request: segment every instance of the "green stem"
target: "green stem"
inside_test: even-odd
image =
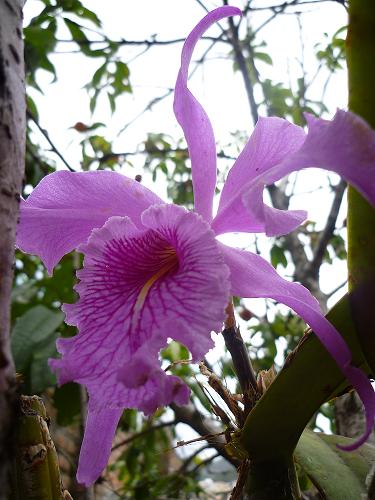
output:
[[[347,55],[349,86],[349,108],[368,122],[375,129],[375,26],[375,9],[373,0],[349,0],[349,25],[347,41]],[[349,289],[353,290],[369,282],[372,289],[375,278],[375,209],[353,188],[349,186],[348,195],[348,261]],[[372,335],[363,334],[363,329],[359,326],[359,337],[365,356],[370,366],[375,370],[375,340]],[[362,313],[353,309],[354,318]]]
[[[68,497],[63,490],[61,481],[57,454],[48,429],[46,412],[42,399],[36,396],[20,396],[20,412],[17,424],[16,460],[15,458],[13,496],[14,500],[63,500]]]
[[[301,493],[296,472],[294,461],[292,459],[288,461],[280,461],[260,463],[253,463],[250,468],[248,479],[246,486],[246,490],[249,500],[301,500]]]

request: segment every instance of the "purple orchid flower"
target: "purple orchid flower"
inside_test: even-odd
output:
[[[270,264],[258,255],[226,246],[216,240],[215,236],[229,232],[264,232],[269,235],[285,234],[297,227],[307,216],[303,211],[279,211],[264,204],[262,197],[264,186],[273,183],[292,171],[314,166],[337,172],[354,185],[371,201],[375,202],[375,134],[364,121],[351,113],[339,111],[331,122],[308,116],[308,135],[300,128],[280,118],[260,118],[247,144],[230,171],[221,196],[218,212],[213,219],[212,206],[216,182],[216,148],[211,124],[204,110],[187,88],[188,69],[195,45],[204,32],[215,22],[227,16],[241,15],[240,9],[227,6],[212,11],[196,26],[185,42],[175,92],[174,111],[185,135],[190,153],[196,212],[188,212],[182,207],[165,203],[155,194],[138,183],[118,173],[103,171],[74,173],[59,171],[45,177],[22,205],[17,244],[23,251],[39,255],[50,273],[64,254],[76,249],[84,254],[84,268],[76,273],[80,281],[76,288],[80,297],[77,303],[64,305],[67,323],[78,327],[79,332],[75,337],[58,340],[57,347],[62,359],[49,361],[61,383],[73,380],[86,386],[89,393],[88,415],[77,476],[79,482],[89,485],[98,477],[107,463],[116,426],[124,408],[136,408],[148,414],[170,403],[187,404],[190,390],[178,377],[168,375],[161,369],[158,353],[171,337],[190,348],[194,360],[199,361],[213,345],[209,332],[221,329],[230,296],[271,298],[292,308],[310,325],[350,382],[357,390],[366,408],[367,429],[355,446],[365,441],[372,429],[375,411],[374,392],[365,374],[351,364],[351,353],[341,336],[322,314],[316,301],[305,287],[282,279]]]

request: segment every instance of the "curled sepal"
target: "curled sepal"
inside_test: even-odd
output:
[[[216,183],[216,148],[214,135],[211,123],[203,108],[187,87],[188,70],[195,45],[206,30],[213,24],[223,18],[236,15],[242,15],[240,9],[228,6],[224,6],[216,9],[206,15],[193,30],[186,39],[181,56],[181,67],[179,71],[175,88],[174,109],[176,117],[184,132],[188,147],[191,160],[195,210],[207,221],[212,221],[212,206]]]

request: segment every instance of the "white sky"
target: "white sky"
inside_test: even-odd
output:
[[[50,132],[52,138],[72,165],[77,165],[79,151],[76,146],[79,138],[78,133],[68,128],[78,121],[91,123],[86,92],[82,88],[103,60],[88,58],[79,54],[64,54],[52,57],[58,72],[58,82],[48,86],[51,76],[41,71],[40,78],[46,97],[36,98],[40,112],[42,125]],[[134,0],[91,0],[86,2],[87,6],[98,14],[103,23],[103,31],[112,39],[125,38],[131,40],[149,39],[154,33],[161,40],[185,37],[204,14],[203,9],[193,0]],[[190,87],[204,105],[211,118],[218,140],[224,144],[231,139],[230,133],[240,129],[250,134],[252,127],[245,92],[240,74],[232,72],[232,62],[217,58],[226,54],[226,45],[218,44],[203,68],[194,75]],[[103,121],[108,125],[107,137],[114,138],[118,130],[137,115],[151,99],[163,94],[165,89],[173,87],[179,66],[181,44],[153,48],[131,64],[131,79],[134,90],[134,95],[126,95],[119,99],[118,110],[112,117],[105,97],[99,105],[93,121]],[[259,40],[265,40],[274,63],[273,68],[261,63],[262,75],[278,81],[292,81],[301,75],[297,59],[301,56],[296,17],[284,15],[263,29]],[[302,20],[304,32],[305,62],[308,74],[314,71],[314,46],[323,39],[323,32],[331,34],[346,23],[345,10],[333,2],[309,7],[309,11]],[[115,141],[115,150],[134,151],[144,138],[146,132],[164,132],[179,137],[181,133],[172,112],[172,96],[155,107],[153,113],[147,113]],[[345,107],[347,98],[344,72],[329,87],[326,101],[333,112],[336,107]],[[123,46],[120,53],[125,63],[142,49]],[[41,3],[37,0],[28,0],[25,7],[25,22]],[[260,25],[268,14],[258,12],[253,15],[255,27]],[[210,42],[200,42],[195,53],[196,60]],[[320,98],[322,80],[316,82],[314,96]],[[58,46],[58,51],[71,50],[72,44]],[[221,31],[214,25],[208,34],[213,36]],[[61,29],[60,38],[68,38],[67,30]],[[216,7],[218,2],[207,2],[207,6]],[[231,3],[240,7],[243,2],[236,0]],[[263,1],[257,3],[263,6],[272,3]]]

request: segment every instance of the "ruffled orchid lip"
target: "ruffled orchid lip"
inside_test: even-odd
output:
[[[166,346],[169,338],[182,342],[190,351],[195,360],[200,360],[213,345],[209,334],[211,330],[220,331],[225,315],[225,308],[229,298],[229,272],[210,226],[198,215],[175,205],[157,204],[149,207],[140,216],[142,227],[138,227],[127,217],[112,216],[101,228],[93,230],[87,242],[78,248],[84,255],[84,268],[77,272],[80,281],[76,287],[80,297],[77,303],[64,305],[67,322],[78,327],[79,333],[70,339],[60,339],[58,348],[63,357],[50,363],[63,382],[75,380],[87,386],[89,393],[89,418],[97,419],[106,406],[114,409],[135,408],[149,414],[170,403],[185,404],[189,401],[189,388],[178,378],[161,370],[159,351]],[[82,464],[91,463],[89,455],[96,452],[92,447],[98,438],[85,438],[81,453],[79,477],[85,478],[100,474],[102,461],[95,462],[96,470],[87,471]],[[89,422],[86,433],[94,432]],[[115,411],[112,418],[119,418]]]

